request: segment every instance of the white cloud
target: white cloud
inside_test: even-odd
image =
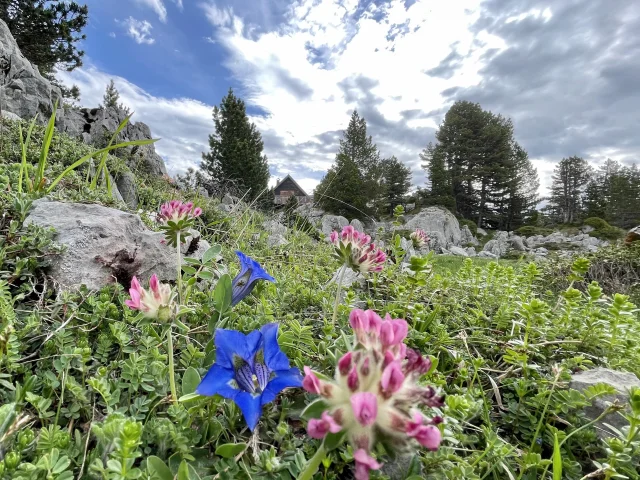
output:
[[[109,35],[112,38],[116,38],[116,33],[114,32],[110,32]]]
[[[178,8],[178,9],[182,11],[184,9],[183,2],[182,0],[173,0],[173,1],[176,5]]]
[[[138,20],[130,16],[129,18],[120,23],[127,29],[127,35],[134,39],[139,44],[147,44],[152,45],[155,41],[155,39],[151,37],[151,29],[153,28],[151,24],[145,20]]]
[[[265,142],[270,162],[278,174],[293,170],[321,175],[332,163],[338,146],[336,141],[333,149],[309,147],[322,133],[344,129],[348,123],[350,111],[357,107],[368,122],[374,137],[384,156],[395,155],[411,166],[414,173],[414,184],[421,185],[424,179],[418,155],[426,145],[437,125],[435,119],[420,115],[412,119],[403,117],[403,112],[414,110],[429,112],[442,107],[444,101],[439,92],[452,85],[469,86],[479,82],[478,70],[482,65],[481,55],[487,48],[503,46],[487,37],[483,48],[474,47],[474,36],[468,28],[477,17],[478,0],[471,2],[418,2],[406,9],[401,1],[391,2],[385,13],[371,2],[366,12],[355,19],[359,2],[355,0],[303,0],[291,9],[285,25],[277,31],[259,33],[229,8],[221,8],[211,1],[200,5],[214,29],[213,38],[228,49],[230,57],[226,65],[248,92],[247,103],[262,107],[269,115],[254,119],[266,138],[276,138],[281,145],[275,151],[269,151],[270,142]],[[425,71],[435,67],[450,53],[450,47],[454,43],[465,59],[450,80],[425,75]],[[347,93],[344,82],[356,82],[359,76],[369,80],[362,88],[356,85]],[[310,62],[312,48],[319,62]],[[384,13],[387,21],[375,20]]]
[[[112,77],[120,94],[120,100],[134,111],[132,122],[141,121],[149,125],[154,138],[161,138],[155,145],[156,150],[164,159],[170,174],[182,173],[189,167],[198,167],[202,152],[208,151],[208,136],[214,129],[212,118],[212,107],[196,100],[184,98],[170,99],[151,95],[123,78],[102,72],[90,64],[81,69],[77,69],[72,72],[60,72],[59,75],[64,83],[69,85],[77,84],[81,91],[81,104],[88,107],[99,105],[107,85]]]
[[[150,8],[157,14],[159,18],[162,22],[166,22],[167,18],[167,11],[164,5],[162,0],[134,0],[139,4]],[[182,3],[181,0],[177,0],[178,5],[181,6]]]

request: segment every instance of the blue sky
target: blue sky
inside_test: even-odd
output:
[[[85,67],[61,75],[63,82],[80,86],[82,106],[97,106],[110,78],[114,79],[124,102],[136,112],[134,120],[146,122],[159,140],[156,147],[173,175],[198,164],[213,127],[211,111],[231,86],[246,101],[250,116],[262,133],[273,179],[291,173],[303,187],[311,192],[333,161],[341,134],[354,108],[364,116],[383,156],[395,155],[412,168],[415,186],[425,182],[418,155],[433,137],[448,107],[457,99],[479,101],[483,107],[514,119],[516,139],[523,145],[538,168],[544,188],[549,184],[552,165],[564,156],[583,155],[596,165],[608,156],[630,164],[639,158],[640,138],[635,131],[640,113],[640,94],[635,86],[640,73],[640,3],[619,1],[614,9],[607,0],[471,0],[456,2],[422,0],[85,0],[91,13],[84,43]]]

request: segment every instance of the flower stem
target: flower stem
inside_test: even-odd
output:
[[[177,259],[177,277],[176,282],[178,293],[179,305],[182,306],[183,296],[182,288],[181,259],[181,237],[180,232],[177,237],[176,247]]]
[[[337,313],[340,300],[340,296],[342,284],[347,267],[346,265],[343,265],[338,280],[336,296],[334,306],[333,316],[332,323],[335,326],[337,318]]]
[[[172,334],[172,329],[173,323],[170,323],[167,334],[167,342],[168,362],[170,385],[172,401],[175,404],[177,404],[177,393],[175,380],[174,357],[174,352]]]
[[[324,460],[326,452],[322,443],[314,455],[308,462],[303,472],[298,476],[297,480],[311,480],[318,469],[321,462]]]

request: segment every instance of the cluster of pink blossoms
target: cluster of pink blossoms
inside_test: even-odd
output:
[[[323,381],[308,367],[304,367],[305,375],[303,386],[308,392],[320,395],[327,406],[320,418],[310,420],[307,429],[310,436],[319,439],[330,433],[336,433],[344,430],[355,451],[354,458],[356,463],[355,476],[356,480],[367,480],[371,469],[382,467],[370,454],[377,440],[376,436],[384,436],[388,443],[398,449],[406,448],[413,440],[431,450],[437,450],[441,440],[441,433],[437,425],[443,421],[439,416],[428,419],[418,410],[419,406],[440,407],[443,403],[442,397],[437,395],[433,387],[418,386],[418,379],[431,369],[431,361],[414,350],[408,349],[404,343],[408,330],[407,321],[400,319],[391,319],[388,314],[383,321],[374,311],[356,309],[350,313],[350,322],[358,341],[356,349],[345,354],[338,362],[334,382]]]
[[[410,234],[410,238],[415,248],[420,248],[424,246],[428,243],[430,239],[424,230],[418,228]]]
[[[169,285],[160,283],[156,275],[152,274],[149,283],[150,290],[148,291],[143,288],[135,276],[132,278],[131,285],[129,292],[131,299],[126,301],[125,304],[132,309],[142,311],[146,317],[167,321],[171,313],[170,308],[172,297],[171,289]]]
[[[188,202],[184,203],[178,200],[173,200],[160,206],[160,216],[159,214],[160,221],[165,223],[169,221],[178,222],[186,219],[195,218],[202,214],[202,209],[194,206],[192,202]]]
[[[331,243],[335,245],[337,256],[347,265],[354,270],[364,273],[371,272],[380,272],[383,268],[386,258],[386,254],[372,243],[370,236],[358,231],[352,226],[349,225],[344,227],[339,235],[337,231],[333,231],[330,236]]]

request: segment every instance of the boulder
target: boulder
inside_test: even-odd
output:
[[[469,255],[466,250],[461,247],[453,245],[448,248],[448,249],[451,254],[458,256],[468,257]]]
[[[468,256],[470,257],[474,257],[477,255],[476,251],[474,247],[467,247],[466,250]]]
[[[442,249],[446,248],[447,244],[446,240],[442,232],[436,231],[430,231],[426,232],[429,238],[428,247],[430,250],[434,250],[437,253],[442,253]]]
[[[476,231],[476,234],[482,236],[486,236],[487,234],[486,230],[482,228],[478,227]]]
[[[330,285],[338,282],[343,268],[347,268],[342,279],[342,286],[347,288],[351,286],[356,282],[359,286],[363,286],[365,282],[363,275],[349,268],[342,266],[335,273],[332,278],[327,284]]]
[[[269,234],[273,234],[284,235],[287,233],[287,227],[284,225],[273,219],[263,221],[263,227]]]
[[[444,208],[440,207],[428,207],[414,216],[405,224],[404,228],[413,231],[418,228],[422,229],[430,235],[434,232],[441,233],[447,247],[451,245],[460,245],[461,241],[461,231],[458,221],[453,214]]]
[[[488,252],[492,254],[497,258],[503,256],[507,252],[509,248],[508,237],[508,233],[503,231],[497,231],[492,239],[485,244],[483,251]]]
[[[508,240],[509,240],[509,245],[515,250],[523,252],[527,250],[527,249],[524,244],[522,237],[516,235],[512,235]]]
[[[138,206],[138,199],[135,175],[129,171],[124,172],[116,175],[115,182],[122,197],[127,206],[132,210],[136,210]]]
[[[584,226],[580,227],[580,231],[586,234],[593,232],[595,229],[595,228],[589,225],[582,225]]]
[[[75,289],[84,283],[92,291],[117,282],[128,288],[132,276],[138,276],[144,283],[155,272],[162,281],[176,280],[177,261],[174,248],[160,242],[165,238],[162,232],[154,232],[148,229],[137,215],[94,204],[64,203],[42,199],[35,202],[31,211],[25,221],[25,225],[34,224],[44,227],[53,227],[57,233],[54,241],[66,247],[64,252],[50,260],[49,273],[56,284],[63,290]],[[200,259],[209,245],[197,235],[188,238],[183,248],[183,254]]]
[[[573,375],[569,384],[569,388],[582,391],[594,385],[602,383],[615,387],[616,393],[612,395],[601,396],[594,399],[590,407],[585,408],[585,413],[587,417],[593,420],[603,413],[604,410],[612,403],[617,400],[619,404],[628,407],[629,395],[628,390],[632,387],[640,387],[640,381],[637,376],[632,373],[624,372],[599,367],[594,369],[581,372]],[[609,424],[618,429],[619,429],[629,424],[623,416],[617,413],[612,413],[596,424],[598,435],[602,438],[613,436],[613,433],[607,428],[605,424]]]
[[[364,232],[365,230],[365,228],[363,224],[360,220],[356,219],[352,219],[354,220],[351,220],[350,225],[353,226],[356,230],[360,232]]]
[[[328,237],[333,230],[340,232],[344,226],[349,225],[349,221],[345,217],[327,214],[322,217],[321,222],[321,232]]]
[[[477,239],[473,234],[467,225],[465,225],[460,228],[461,234],[461,244],[464,245],[469,245],[467,244],[475,245],[479,245],[479,241]]]
[[[21,52],[6,23],[0,20],[0,74],[2,78],[0,85],[0,100],[3,112],[10,112],[20,118],[29,120],[37,115],[41,124],[48,121],[56,101],[60,104],[62,98],[60,89],[53,85],[40,74],[36,66],[30,63]]]
[[[125,110],[117,107],[99,107],[93,108],[70,109],[56,121],[56,126],[58,130],[81,140],[85,143],[101,148],[105,147],[113,134],[128,114]],[[163,159],[156,153],[154,145],[132,146],[113,151],[114,155],[121,155],[126,152],[123,156],[131,170],[135,172],[139,171],[158,176],[166,175],[167,171]],[[120,133],[116,141],[118,143],[128,141],[140,140],[153,138],[148,126],[141,122],[134,123],[130,121]]]
[[[289,243],[284,236],[284,235],[277,233],[273,233],[268,236],[267,241],[267,245],[271,248],[279,247],[281,246],[285,246]]]
[[[308,204],[304,204],[298,207],[295,212],[308,220],[316,226],[320,226],[322,218],[325,214],[324,210],[314,207],[314,205],[310,203]]]
[[[478,252],[477,256],[481,258],[487,258],[494,259],[498,259],[498,256],[488,251],[483,250],[483,251]]]
[[[238,203],[239,203],[239,199],[237,197],[233,196],[228,193],[225,193],[225,194],[221,200],[221,204],[226,205],[230,205],[232,206]]]
[[[631,243],[635,242],[640,240],[640,226],[631,229],[627,234],[624,241],[626,245],[631,245]]]

